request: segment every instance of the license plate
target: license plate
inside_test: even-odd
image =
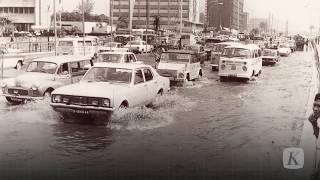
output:
[[[79,114],[89,114],[89,111],[87,110],[73,110],[74,113]]]
[[[236,65],[232,65],[231,68],[231,70],[236,70]]]

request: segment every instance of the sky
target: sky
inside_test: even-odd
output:
[[[284,29],[284,23],[288,20],[289,27],[289,31],[292,32],[308,31],[309,26],[312,24],[316,27],[315,30],[318,31],[320,23],[320,0],[244,0],[245,6],[245,11],[249,12],[249,17],[268,18],[269,13],[273,14],[274,18],[278,21],[278,29]],[[109,13],[109,0],[94,0],[95,4],[94,11],[97,14],[104,14]],[[64,10],[70,11],[74,10],[81,0],[61,0],[62,4]],[[204,4],[205,0],[200,0],[201,6],[202,11],[204,11]]]

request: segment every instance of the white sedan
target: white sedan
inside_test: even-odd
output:
[[[85,75],[79,83],[59,88],[52,92],[51,105],[55,111],[61,112],[63,116],[77,115],[84,116],[82,115],[97,116],[100,118],[95,118],[95,123],[104,124],[110,120],[113,112],[114,111],[119,108],[125,108],[145,105],[149,104],[159,95],[161,95],[169,90],[169,79],[161,76],[149,65],[126,63],[96,63]]]
[[[291,53],[291,48],[288,46],[290,45],[283,44],[279,45],[278,50],[278,51],[280,54],[280,56],[289,56]]]

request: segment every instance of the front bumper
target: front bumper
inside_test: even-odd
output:
[[[56,111],[62,113],[82,114],[85,115],[105,115],[114,111],[115,111],[115,108],[100,107],[90,106],[71,105],[68,105],[61,103],[50,103],[51,107]]]
[[[4,96],[10,98],[16,99],[17,101],[22,100],[20,101],[25,100],[41,100],[45,98],[42,96],[41,97],[39,96],[35,97],[29,96],[12,95],[8,94],[1,94],[1,96]]]

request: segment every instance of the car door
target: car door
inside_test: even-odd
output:
[[[56,80],[60,82],[62,84],[67,85],[72,83],[72,81],[70,72],[69,63],[64,63],[62,64],[61,64],[57,73]]]
[[[148,98],[148,89],[147,91],[148,86],[145,82],[144,76],[142,70],[143,69],[136,69],[134,72],[133,86],[132,90],[129,95],[130,97],[129,106],[131,106],[144,105],[146,102]]]
[[[151,102],[153,98],[155,98],[158,92],[159,88],[159,83],[152,72],[153,71],[149,68],[145,68],[144,67],[143,72],[147,86],[148,96],[148,103],[149,101]]]

